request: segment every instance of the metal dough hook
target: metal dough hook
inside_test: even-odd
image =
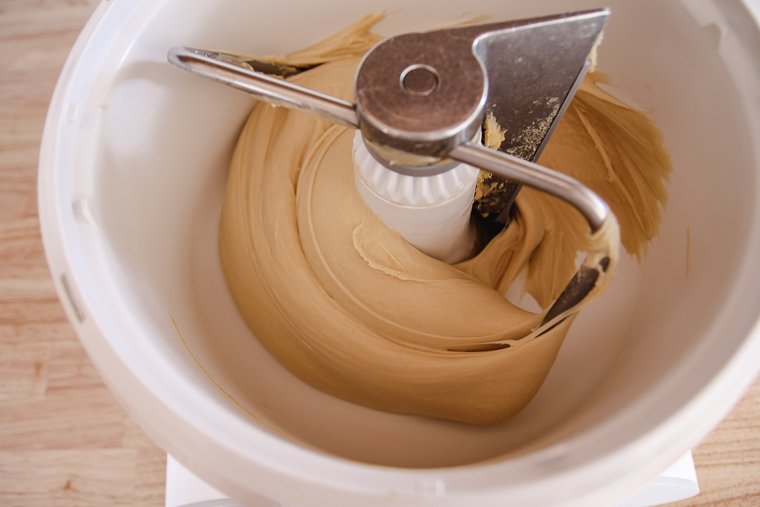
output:
[[[589,54],[597,43],[610,13],[606,8],[568,14],[400,35],[384,40],[367,53],[358,67],[355,83],[355,104],[286,82],[281,77],[308,70],[254,60],[232,54],[182,47],[170,49],[167,60],[180,68],[253,94],[266,102],[307,111],[334,122],[359,129],[372,156],[388,168],[409,175],[435,175],[461,162],[491,172],[497,196],[475,206],[484,220],[499,228],[507,224],[513,200],[521,185],[531,186],[565,200],[582,214],[593,233],[599,231],[611,215],[605,202],[577,180],[534,163],[575,93],[587,69]],[[594,287],[601,274],[607,270],[609,258],[592,267],[583,265],[547,314],[545,324],[576,306]],[[472,141],[490,113],[507,135],[497,152]]]
[[[360,129],[373,156],[389,168],[405,174],[430,175],[445,171],[457,161],[487,170],[503,178],[510,194],[495,200],[501,206],[488,208],[481,214],[504,225],[519,184],[531,186],[561,198],[576,207],[585,217],[593,231],[597,231],[609,212],[605,203],[579,182],[533,163],[571,99],[587,68],[588,55],[598,40],[609,15],[607,8],[592,11],[395,36],[380,43],[367,53],[356,73],[356,104],[322,94],[287,82],[266,73],[282,76],[292,75],[304,69],[257,61],[225,53],[183,47],[170,49],[168,56],[170,62],[183,69],[245,91],[273,104],[309,111],[332,121]],[[488,112],[508,134],[498,152],[471,142]]]

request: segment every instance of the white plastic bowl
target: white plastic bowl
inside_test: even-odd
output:
[[[611,75],[615,87],[654,117],[663,132],[675,166],[662,231],[641,264],[626,258],[608,294],[580,317],[536,399],[517,418],[496,427],[479,428],[375,412],[331,398],[299,382],[268,355],[243,324],[226,290],[217,255],[217,226],[228,159],[239,128],[253,101],[247,96],[181,72],[164,62],[167,49],[176,44],[253,53],[282,53],[311,43],[366,13],[383,9],[391,13],[378,29],[387,34],[432,27],[462,16],[487,13],[504,20],[600,5],[586,1],[374,2],[120,0],[102,3],[78,41],[64,69],[50,108],[41,152],[39,190],[42,229],[51,271],[72,323],[108,385],[156,442],[211,484],[252,505],[324,506],[515,505],[603,505],[615,501],[650,479],[696,443],[720,421],[756,374],[760,355],[760,143],[760,30],[747,5],[740,2],[610,1],[613,12],[601,51],[601,69]]]

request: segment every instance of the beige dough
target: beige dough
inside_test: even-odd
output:
[[[388,228],[366,207],[355,188],[351,150],[352,131],[301,112],[260,104],[255,106],[240,136],[231,164],[221,223],[220,254],[227,282],[237,306],[254,334],[281,363],[307,383],[341,398],[376,409],[481,424],[499,422],[517,413],[530,401],[542,383],[571,324],[572,316],[538,337],[535,332],[544,316],[519,309],[502,295],[520,272],[527,273],[525,289],[547,308],[574,274],[576,253],[612,238],[617,231],[608,229],[590,238],[585,222],[567,204],[526,188],[517,199],[518,217],[474,259],[452,266],[424,255]],[[596,87],[597,75],[587,79],[541,160],[586,182],[608,201],[620,220],[623,245],[637,256],[656,231],[669,163],[656,130],[646,117]],[[300,85],[351,101],[354,71],[362,54],[380,39],[369,31],[380,16],[368,16],[322,43],[284,58],[294,64],[323,64],[290,79]]]

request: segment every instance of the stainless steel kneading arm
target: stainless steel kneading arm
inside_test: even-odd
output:
[[[181,68],[252,94],[261,99],[277,105],[308,111],[334,122],[359,129],[370,153],[385,166],[404,174],[423,176],[438,174],[461,162],[490,172],[496,198],[475,205],[484,221],[501,228],[509,221],[511,205],[521,185],[531,186],[565,200],[582,214],[593,233],[599,231],[610,218],[610,210],[602,199],[579,181],[535,163],[587,71],[589,54],[598,42],[610,13],[606,8],[568,14],[399,35],[380,42],[365,55],[358,68],[355,81],[355,104],[287,82],[281,78],[309,69],[259,61],[227,53],[182,47],[170,49],[167,60]],[[545,324],[565,314],[591,292],[610,259],[591,266],[583,265],[544,319]],[[474,141],[489,113],[505,132],[505,138],[498,150],[489,149]]]

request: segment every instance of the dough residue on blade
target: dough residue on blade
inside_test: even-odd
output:
[[[525,288],[545,309],[555,300],[574,273],[576,253],[594,246],[587,224],[570,206],[541,192],[523,189],[517,198],[517,214],[508,228],[494,239],[477,256],[457,265],[447,265],[416,250],[368,209],[355,188],[351,150],[352,131],[305,113],[258,103],[242,130],[232,159],[220,228],[220,255],[227,283],[239,310],[254,334],[281,363],[307,383],[341,398],[376,409],[481,424],[499,422],[517,413],[530,401],[542,383],[571,324],[572,316],[536,337],[544,313],[531,313],[510,303],[503,294],[519,273],[527,273]],[[584,181],[606,200],[620,220],[623,245],[637,256],[657,231],[669,162],[656,129],[645,115],[627,106],[597,87],[600,75],[589,75],[540,161]],[[271,59],[301,65],[322,64],[288,80],[300,85],[352,101],[354,72],[363,53],[381,39],[370,31],[381,16],[367,16],[321,43],[295,54]]]

